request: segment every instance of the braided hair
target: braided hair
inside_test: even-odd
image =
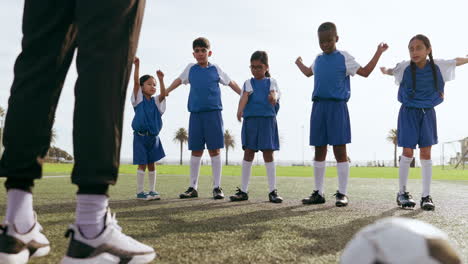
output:
[[[438,77],[436,68],[432,53],[432,49],[431,51],[428,55],[429,57],[429,61],[432,71],[433,75],[434,85],[435,91],[439,92],[441,96],[442,98],[443,94],[439,91],[438,82]],[[412,86],[412,93],[411,98],[415,98],[414,97],[416,90],[416,64],[412,61],[411,60],[410,67],[411,67],[412,81],[413,85]],[[431,44],[429,39],[425,35],[419,34],[410,39],[410,43],[414,40],[416,39],[422,41],[424,45],[427,49],[431,48]]]

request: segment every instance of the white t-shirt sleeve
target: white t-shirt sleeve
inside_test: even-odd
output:
[[[138,90],[136,98],[135,99],[135,95],[133,91],[132,90],[131,102],[133,107],[135,107],[140,103],[143,101],[143,96],[141,88],[141,85]]]
[[[229,85],[230,81],[231,83],[231,78],[223,71],[222,70],[218,65],[214,64],[214,65],[216,68],[220,79],[220,83],[224,85]]]
[[[191,64],[188,64],[186,68],[184,70],[179,76],[178,78],[182,81],[182,84],[186,84],[185,85],[189,83],[189,75],[191,67],[192,67],[196,64],[193,63],[189,63]]]
[[[395,79],[395,83],[396,85],[400,85],[401,81],[402,81],[405,69],[410,65],[410,61],[402,61],[395,66],[393,70],[393,75]]]
[[[345,58],[346,75],[349,75],[354,76],[356,73],[361,67],[361,65],[357,62],[356,62],[355,58],[345,51],[340,51],[340,53],[342,53]]]
[[[163,115],[166,109],[166,99],[165,99],[161,102],[160,103],[159,96],[160,95],[155,96],[154,99],[155,103],[158,108],[159,112],[160,110],[161,115]]]
[[[241,97],[244,92],[253,93],[253,88],[251,84],[251,79],[249,79],[245,81],[243,85],[242,92],[241,90],[241,95],[240,95]]]
[[[310,67],[310,68],[312,71],[313,72],[314,72],[314,68],[315,62],[317,58],[318,57],[323,53],[319,54],[314,58],[314,59]]]
[[[277,95],[278,100],[281,96],[281,91],[279,89],[277,82],[274,78],[270,78],[270,91],[274,91],[278,94]]]
[[[433,61],[435,62],[435,63],[439,68],[444,81],[445,82],[450,81],[455,79],[456,60],[455,59],[447,60],[437,59]]]

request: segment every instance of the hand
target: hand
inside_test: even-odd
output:
[[[276,93],[274,92],[275,93],[270,93],[268,97],[268,101],[274,106],[276,105],[277,101]]]
[[[157,70],[156,74],[157,74],[158,79],[160,79],[160,80],[164,78],[164,74],[161,70]]]
[[[303,64],[302,58],[300,56],[296,59],[295,64],[298,65]]]
[[[169,92],[170,91],[166,90],[165,95],[167,98],[169,96]]]
[[[135,55],[134,62],[133,62],[135,65],[139,65],[140,63],[140,61],[138,57],[136,56]]]
[[[242,121],[242,117],[243,113],[242,111],[238,111],[237,114],[237,118],[240,123]]]
[[[387,74],[387,68],[385,67],[380,67],[380,69],[383,74]]]
[[[387,50],[389,46],[385,43],[383,43],[383,42],[379,44],[377,48],[377,51],[380,53],[382,53],[386,51]]]

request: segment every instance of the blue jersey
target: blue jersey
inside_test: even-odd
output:
[[[264,78],[260,80],[254,79],[256,78],[252,78],[244,83],[243,92],[250,92],[249,98],[243,112],[243,117],[269,117],[276,116],[276,111],[275,107],[269,102],[268,98],[270,91],[274,91],[278,92],[277,84],[275,80],[271,78]]]
[[[165,99],[163,102],[159,102],[159,96],[154,96],[148,99],[144,97],[140,89],[135,99],[133,94],[131,100],[134,108],[135,114],[132,123],[132,129],[137,132],[146,133],[157,136],[162,128],[163,125],[161,117],[165,109]]]
[[[354,75],[360,67],[360,66],[351,55],[344,51],[336,50],[330,54],[322,53],[317,56],[311,67],[314,77],[314,88],[312,96],[312,101],[325,100],[348,101],[350,97],[350,75]]]
[[[437,87],[435,84],[433,71],[429,61],[426,64],[422,69],[416,66],[415,69],[416,86],[413,85],[413,79],[410,62],[406,61],[398,64],[393,71],[396,81],[399,86],[398,95],[398,99],[405,107],[422,108],[431,108],[443,102],[443,97],[445,82],[454,79],[454,70],[456,66],[456,60],[435,60],[435,70],[437,77]]]
[[[201,65],[190,63],[179,77],[183,84],[190,84],[190,91],[188,101],[188,112],[205,112],[209,111],[222,110],[221,93],[219,83],[226,85],[230,84],[230,79],[220,68],[220,67],[214,64],[209,64],[206,68],[199,66]]]

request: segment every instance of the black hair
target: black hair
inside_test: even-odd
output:
[[[199,37],[193,41],[193,49],[195,49],[197,47],[203,48],[210,49],[210,43],[208,39],[203,37]]]
[[[321,24],[318,29],[318,33],[330,31],[335,33],[336,35],[337,33],[337,29],[335,24],[331,22],[325,22]]]
[[[155,79],[153,76],[149,75],[144,75],[139,78],[139,82],[140,86],[143,86],[144,82],[145,82],[149,79],[151,78]]]
[[[268,56],[266,52],[264,51],[255,51],[252,55],[250,59],[251,62],[255,60],[258,60],[263,64],[267,66],[269,66],[268,61]],[[266,71],[265,76],[267,77],[271,77],[271,76],[269,72],[270,71]]]
[[[438,78],[436,69],[432,53],[432,49],[429,55],[429,60],[433,75],[435,91],[439,91],[438,84]],[[412,93],[411,97],[413,98],[416,91],[416,65],[412,60],[410,64],[411,70],[413,87],[412,88]],[[413,37],[412,37],[409,43],[416,39],[422,41],[424,45],[427,49],[431,48],[431,44],[429,39],[425,35],[419,34]]]

